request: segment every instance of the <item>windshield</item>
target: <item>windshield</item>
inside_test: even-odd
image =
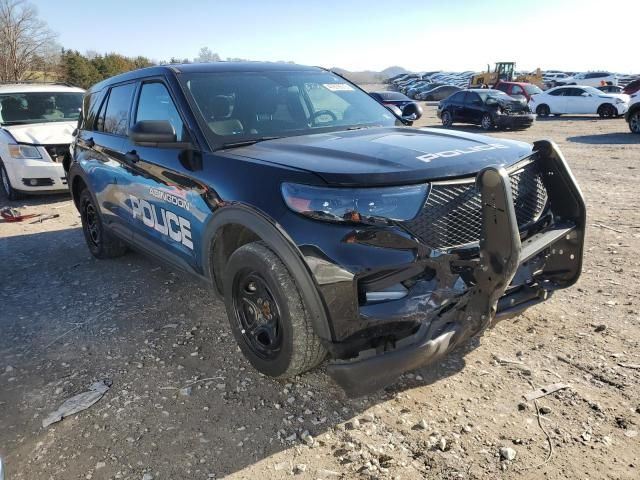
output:
[[[29,93],[22,93],[0,94],[0,122],[4,125],[50,122],[57,122],[77,120],[80,114],[83,92],[31,92]]]
[[[536,94],[543,93],[543,92],[538,86],[531,84],[527,84],[529,85],[524,85],[524,88],[527,94],[531,95]]]
[[[193,99],[197,111],[214,148],[221,148],[225,145],[266,138],[319,133],[372,126],[392,126],[400,123],[396,117],[368,95],[343,79],[328,72],[304,71],[263,71],[255,72],[190,73],[181,75],[181,80],[186,91]]]

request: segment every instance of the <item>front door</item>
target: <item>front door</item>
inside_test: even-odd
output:
[[[131,206],[130,219],[134,233],[134,242],[150,253],[160,255],[164,259],[184,269],[199,271],[198,244],[201,229],[211,212],[203,198],[206,188],[193,179],[193,175],[199,170],[200,152],[193,148],[190,136],[167,86],[162,79],[150,79],[140,84],[133,112],[133,123],[146,120],[167,121],[173,126],[176,135],[175,142],[153,146],[134,145],[128,138],[125,143],[125,152],[133,161],[131,168],[136,174],[135,180],[128,188],[128,202]]]

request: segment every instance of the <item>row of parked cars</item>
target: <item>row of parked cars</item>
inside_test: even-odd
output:
[[[496,128],[527,128],[532,125],[536,117],[559,116],[565,114],[596,114],[603,118],[626,116],[630,129],[634,133],[640,133],[640,91],[630,95],[615,93],[609,93],[590,86],[562,86],[543,91],[534,85],[516,82],[501,82],[493,89],[459,89],[439,102],[437,113],[444,127],[449,127],[454,123],[468,123],[480,125],[485,130]],[[399,92],[387,91],[385,92],[372,92],[372,96],[384,104],[406,114],[409,109],[419,117],[422,113],[422,108],[418,102]]]
[[[640,75],[621,75],[605,71],[599,71],[579,73],[554,71],[546,71],[543,77],[545,88],[552,88],[558,86],[576,85],[596,87],[600,88],[608,93],[621,93],[630,94],[634,93],[640,89]]]

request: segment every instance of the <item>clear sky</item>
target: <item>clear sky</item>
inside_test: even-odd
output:
[[[143,55],[156,60],[195,57],[200,47],[207,46],[223,58],[236,57],[257,60],[289,60],[303,64],[345,68],[349,70],[382,69],[396,64],[411,70],[481,70],[494,61],[516,61],[518,69],[608,70],[640,73],[639,40],[640,0],[619,0],[608,2],[601,0],[410,0],[400,1],[378,0],[222,0],[32,0],[42,17],[59,36],[59,42],[65,47],[82,51],[115,52],[130,56]]]

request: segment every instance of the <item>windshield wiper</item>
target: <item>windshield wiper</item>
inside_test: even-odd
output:
[[[234,142],[224,143],[219,147],[214,150],[219,150],[231,148],[235,148],[245,146],[249,146],[259,142],[278,139],[284,137],[276,136],[265,136],[261,137]]]

